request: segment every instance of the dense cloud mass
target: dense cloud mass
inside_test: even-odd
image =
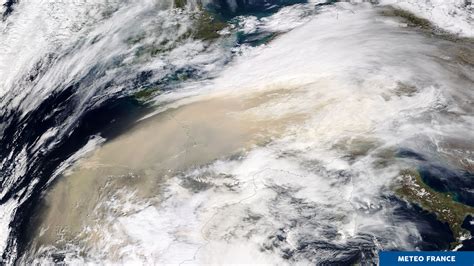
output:
[[[474,9],[471,1],[188,1],[184,0],[94,1],[7,1],[3,1],[0,44],[0,244],[4,263],[65,263],[70,264],[163,263],[248,263],[295,264],[376,262],[378,250],[473,250],[468,223],[473,210],[474,142],[474,77]]]

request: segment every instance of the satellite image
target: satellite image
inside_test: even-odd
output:
[[[222,265],[231,264],[302,265],[378,265],[380,251],[474,251],[474,45],[474,3],[470,0],[374,0],[370,1],[292,0],[0,0],[0,254],[0,265]],[[451,260],[433,256],[431,261]]]

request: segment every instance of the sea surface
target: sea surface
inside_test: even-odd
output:
[[[376,263],[379,250],[474,250],[472,213],[462,221],[466,233],[455,248],[452,243],[457,241],[449,225],[427,210],[396,192],[404,170],[418,171],[423,182],[439,194],[449,193],[455,201],[474,208],[474,7],[471,1],[364,1],[216,0],[212,1],[160,0],[20,1],[2,0],[0,28],[0,249],[4,264],[129,264],[267,263],[280,265]]]

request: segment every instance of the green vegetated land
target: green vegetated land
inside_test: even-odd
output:
[[[426,19],[422,18],[419,17],[408,11],[396,8],[388,8],[382,11],[382,15],[386,16],[397,17],[401,18],[409,26],[414,27],[418,27],[426,30],[431,29],[435,28],[434,27],[430,21]]]
[[[210,43],[221,37],[220,31],[227,27],[229,23],[227,23],[211,12],[199,5],[198,10],[191,14],[192,19],[194,23],[189,29],[189,30],[174,39],[165,39],[158,43],[150,43],[142,45],[136,52],[136,57],[139,58],[155,57],[171,51],[180,45],[185,41],[190,39],[202,41],[206,43]],[[160,88],[146,88],[137,92],[132,96],[139,101],[145,101],[160,92]],[[139,44],[146,38],[146,33],[141,33],[126,40],[127,44],[132,46]],[[187,2],[186,0],[175,0],[174,5],[175,8],[183,9],[186,8]],[[186,79],[187,77],[182,75],[178,77],[180,79]]]
[[[462,224],[465,218],[468,214],[474,214],[474,208],[456,201],[451,193],[438,192],[424,183],[418,171],[416,170],[405,170],[401,172],[402,179],[401,185],[396,191],[397,195],[398,195],[412,203],[416,204],[423,209],[436,215],[437,219],[448,224],[456,241],[452,245],[453,247],[458,244],[459,244],[463,235],[469,235],[469,232],[461,227]]]
[[[467,47],[460,56],[468,63],[473,64],[472,49],[470,49],[474,43],[474,39],[468,37],[464,37],[457,34],[454,34],[440,28],[435,25],[429,20],[418,16],[411,12],[402,9],[391,7],[385,7],[381,12],[382,16],[398,18],[409,27],[415,28],[419,29],[424,32],[437,37],[437,38],[455,42],[457,43],[460,42],[468,45]]]
[[[194,29],[189,32],[187,37],[190,37],[201,40],[206,41],[212,40],[220,37],[219,31],[223,29],[228,25],[226,23],[204,8],[203,7],[200,1],[198,1],[198,7],[201,11],[194,17],[195,25]],[[175,0],[174,3],[175,8],[179,8],[183,9],[186,8],[187,0]]]
[[[417,170],[412,169],[402,171],[401,174],[402,179],[401,184],[396,191],[397,195],[419,206],[423,209],[436,215],[437,219],[448,224],[456,241],[451,245],[453,247],[460,243],[462,235],[469,235],[469,232],[461,227],[464,220],[468,214],[474,214],[474,208],[456,201],[451,193],[438,192],[423,182],[422,178]],[[464,38],[448,33],[432,24],[428,19],[421,18],[410,12],[401,9],[393,8],[387,8],[382,11],[382,15],[390,17],[398,17],[409,27],[417,28],[423,31],[436,36],[441,39],[454,42],[456,45],[454,52],[459,61],[464,64],[473,65],[474,51],[472,47],[473,40]]]
[[[146,88],[148,89],[144,89],[137,92],[133,95],[135,99],[139,100],[144,101],[152,97],[155,93],[160,91],[160,89],[158,88]]]

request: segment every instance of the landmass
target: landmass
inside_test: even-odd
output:
[[[451,193],[438,192],[424,183],[418,171],[416,170],[403,170],[401,174],[402,179],[400,187],[396,189],[396,194],[401,197],[429,212],[434,213],[439,221],[444,222],[448,224],[456,241],[450,244],[454,247],[461,243],[463,237],[470,236],[470,232],[461,227],[466,216],[470,214],[474,214],[474,208],[456,201]]]

